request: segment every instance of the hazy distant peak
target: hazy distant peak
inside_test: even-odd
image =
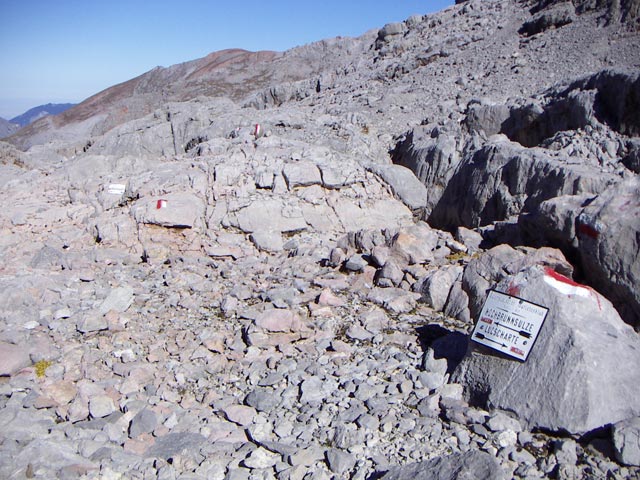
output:
[[[59,104],[49,103],[47,104],[38,106],[30,109],[24,113],[11,119],[10,122],[23,127],[45,116],[59,114],[74,106],[76,104],[70,103]]]

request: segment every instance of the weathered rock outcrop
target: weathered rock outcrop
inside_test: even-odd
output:
[[[518,216],[521,212],[532,210],[543,201],[562,195],[577,195],[585,193],[599,193],[618,179],[614,176],[604,174],[587,166],[573,163],[567,158],[552,156],[540,150],[530,150],[508,141],[505,137],[499,136],[491,139],[480,149],[460,162],[456,171],[448,182],[438,203],[428,217],[430,223],[439,228],[452,229],[458,226],[476,227]]]
[[[638,234],[640,227],[638,216],[638,200],[640,193],[640,185],[637,177],[632,177],[605,190],[599,195],[562,196],[542,203],[531,215],[523,216],[520,221],[527,240],[535,244],[550,244],[567,252],[575,261],[586,281],[607,296],[614,304],[622,317],[629,323],[636,326],[640,324],[640,300],[637,287],[640,276]]]

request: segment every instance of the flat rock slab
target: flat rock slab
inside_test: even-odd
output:
[[[114,310],[121,313],[126,311],[130,306],[134,298],[133,288],[125,285],[111,290],[108,296],[100,305],[98,311],[102,316],[111,310]]]
[[[300,319],[293,311],[282,309],[270,309],[258,315],[255,321],[256,326],[268,332],[296,332],[302,330],[302,324]]]
[[[198,452],[200,448],[208,442],[205,436],[195,433],[181,432],[179,433],[170,433],[156,439],[155,444],[148,449],[145,454],[146,457],[157,457],[165,460],[185,452]]]
[[[290,190],[296,187],[315,185],[318,185],[322,183],[322,178],[318,167],[312,161],[298,161],[300,162],[286,163],[283,168],[282,173]]]
[[[428,192],[425,186],[415,175],[409,168],[399,165],[376,165],[373,169],[391,188],[395,195],[409,208],[413,210],[424,208],[428,205]]]
[[[442,480],[471,479],[485,479],[498,480],[507,478],[501,468],[499,462],[488,453],[472,450],[467,452],[443,457],[438,457],[428,461],[416,463],[400,467],[393,467],[382,476],[380,480],[412,480],[419,479]]]
[[[0,342],[0,376],[9,376],[30,365],[31,363],[28,348],[17,345],[4,342]]]
[[[307,223],[301,211],[287,206],[282,200],[276,199],[269,199],[259,202],[255,202],[242,209],[235,214],[235,219],[231,220],[232,224],[247,233],[268,231],[277,232],[292,232],[304,230],[308,227]]]
[[[195,227],[199,219],[203,218],[205,209],[203,201],[194,194],[186,193],[171,193],[161,196],[144,198],[136,202],[132,209],[132,213],[135,220],[139,223],[157,225],[170,228],[190,228]]]
[[[32,465],[33,470],[37,470],[41,468],[51,471],[57,471],[65,467],[69,467],[73,466],[77,471],[83,471],[97,470],[99,466],[78,454],[75,446],[70,443],[58,440],[44,439],[37,439],[28,444],[14,459],[14,465]]]

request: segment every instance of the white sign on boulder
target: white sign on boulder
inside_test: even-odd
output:
[[[535,304],[513,296],[493,290],[491,290],[484,305],[471,337],[474,341],[494,349],[525,362],[542,326],[548,312],[547,308]]]

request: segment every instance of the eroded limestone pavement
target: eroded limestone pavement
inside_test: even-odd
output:
[[[87,141],[58,141],[23,152],[2,143],[0,271],[0,471],[2,478],[293,479],[454,478],[452,472],[466,472],[470,478],[638,478],[638,443],[638,336],[602,294],[570,280],[575,268],[560,251],[544,246],[509,246],[498,241],[514,223],[539,232],[547,218],[573,218],[562,202],[580,202],[585,225],[596,225],[604,239],[601,217],[618,200],[605,193],[611,185],[634,196],[635,176],[615,162],[621,151],[633,166],[633,131],[599,115],[595,95],[572,94],[568,109],[583,125],[567,125],[527,147],[518,128],[500,130],[505,121],[523,122],[564,111],[553,102],[504,106],[465,97],[486,94],[505,102],[496,84],[481,85],[468,69],[451,78],[437,63],[452,57],[450,68],[462,69],[455,56],[492,35],[508,37],[526,22],[527,47],[542,51],[538,56],[472,56],[482,69],[494,70],[505,82],[546,53],[534,31],[581,22],[597,22],[595,17],[576,18],[570,9],[530,14],[506,1],[464,4],[432,16],[416,17],[362,37],[345,56],[368,53],[358,78],[346,80],[355,70],[339,69],[325,73],[316,96],[316,82],[297,82],[253,95],[242,105],[223,98],[174,103]],[[518,293],[550,308],[550,317],[528,363],[521,364],[468,345],[467,337],[489,288]],[[528,175],[542,185],[551,171],[566,180],[549,196],[499,173],[509,189],[490,176],[482,177],[486,188],[464,208],[442,203],[457,191],[459,204],[476,186],[460,185],[462,173],[485,161],[488,156],[531,167]],[[413,87],[406,73],[434,64],[436,82]],[[548,167],[560,155],[583,155],[592,170],[568,167],[569,161]],[[450,222],[454,211],[463,218],[451,232],[432,228],[425,220]],[[567,242],[580,249],[576,235],[593,232],[566,224]],[[637,258],[623,250],[620,257],[632,272]],[[396,156],[416,172],[389,161],[389,149]],[[531,96],[534,82],[522,84],[517,92]],[[533,203],[538,216],[516,217]],[[446,91],[448,97],[434,107],[426,104]],[[462,33],[443,36],[458,21]]]

